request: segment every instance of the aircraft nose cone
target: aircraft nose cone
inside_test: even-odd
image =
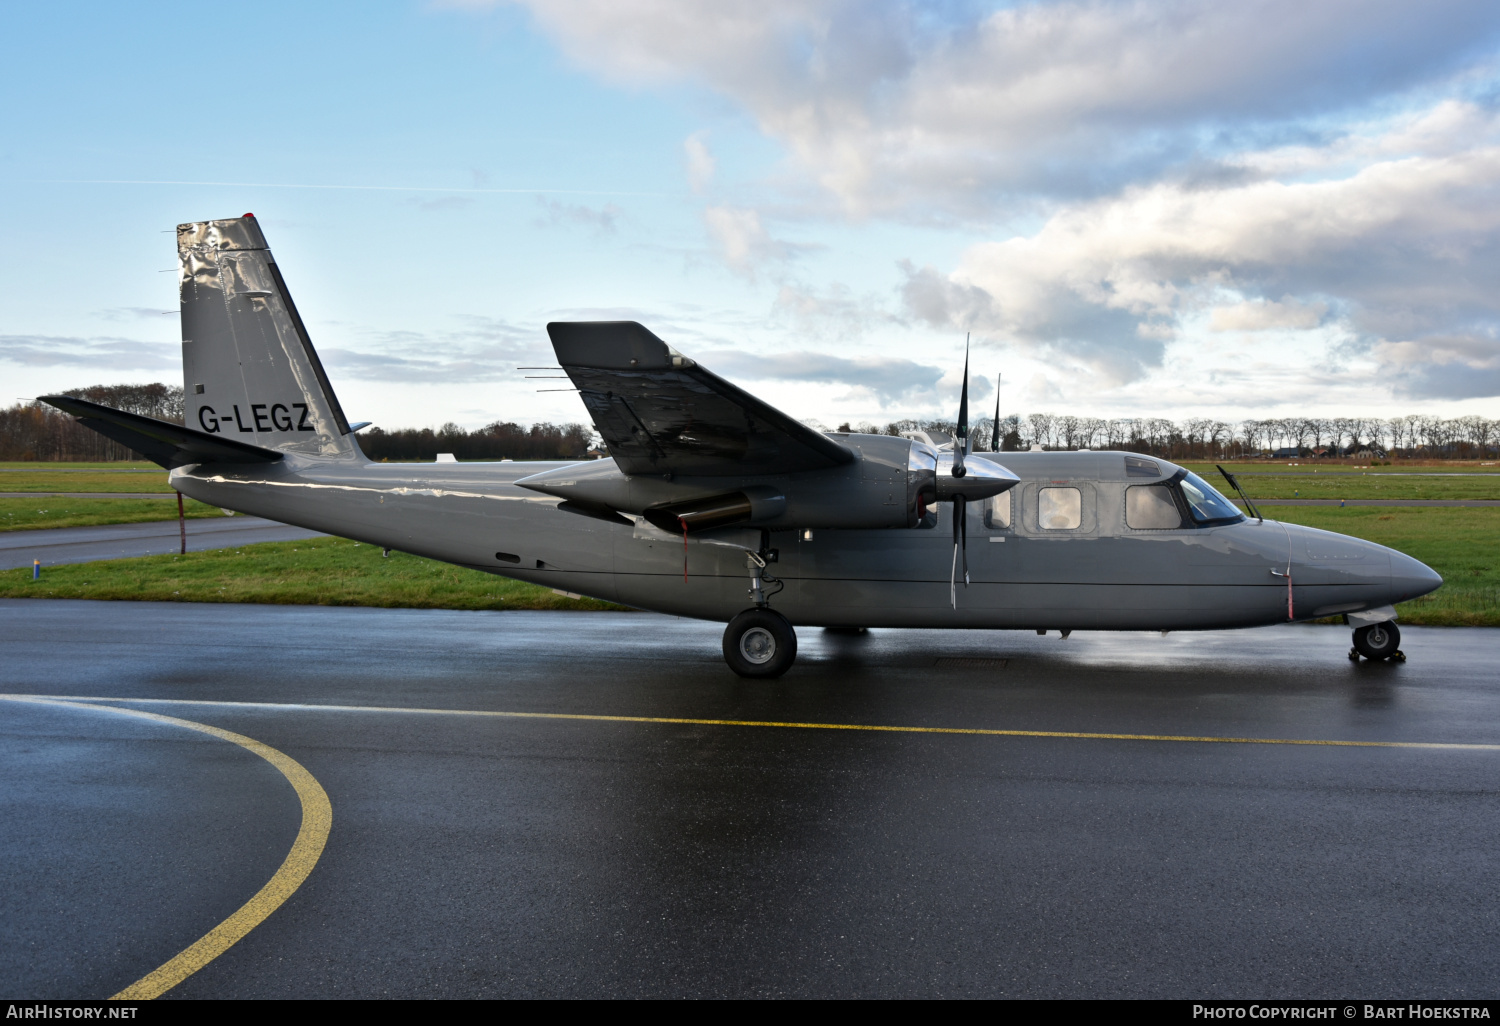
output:
[[[1441,576],[1420,561],[1401,553],[1393,551],[1390,553],[1391,569],[1391,586],[1397,596],[1393,601],[1405,601],[1432,592],[1444,583]]]

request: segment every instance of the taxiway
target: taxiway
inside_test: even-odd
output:
[[[181,540],[179,523],[176,519],[141,523],[0,532],[0,570],[33,566],[33,560],[40,560],[43,566],[175,553],[180,551]],[[187,551],[202,551],[266,542],[322,537],[322,533],[257,517],[237,516],[218,518],[195,518],[186,520]]]
[[[1406,664],[1349,663],[1347,630],[1309,625],[1207,634],[1035,634],[887,630],[852,636],[802,630],[799,664],[774,683],[743,681],[722,665],[719,626],[648,614],[508,612],[0,600],[0,692],[71,697],[75,705],[0,700],[0,989],[5,997],[106,997],[157,967],[233,913],[278,871],[300,827],[299,794],[265,758],[215,737],[94,707],[138,709],[238,732],[297,760],[327,791],[333,826],[314,870],[285,903],[166,997],[831,996],[1492,997],[1500,971],[1500,901],[1492,884],[1500,821],[1500,634],[1490,629],[1405,629]]]

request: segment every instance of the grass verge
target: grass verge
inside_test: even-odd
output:
[[[1482,476],[1407,476],[1358,471],[1298,474],[1291,470],[1271,472],[1238,472],[1230,468],[1253,500],[1296,498],[1342,499],[1477,499],[1500,500],[1500,475],[1486,473]],[[1228,484],[1215,469],[1194,469],[1217,489],[1231,497],[1235,497]],[[1410,474],[1446,472],[1425,469]]]
[[[1471,499],[1500,500],[1500,477],[1479,477],[1465,478],[1362,476],[1344,474],[1318,476],[1239,478],[1252,500],[1302,498],[1327,499]],[[1209,480],[1227,494],[1233,494],[1225,482]]]
[[[268,543],[175,556],[158,556],[46,567],[39,580],[32,580],[30,569],[0,571],[0,597],[365,606],[414,608],[487,609],[622,610],[628,608],[599,600],[569,598],[545,588],[396,552],[384,558],[379,547],[335,538],[323,538],[300,541]]]
[[[131,461],[80,462],[62,461],[0,461],[0,469],[12,469],[38,471],[79,469],[124,470],[149,470],[165,473],[159,465],[145,460]]]
[[[37,473],[22,471],[8,471],[0,474],[0,491],[11,492],[148,492],[172,494],[173,490],[168,483],[167,473],[158,468],[156,473],[134,472],[90,472],[85,470],[62,473]]]
[[[1264,511],[1273,519],[1338,532],[1385,545],[1419,559],[1443,576],[1445,584],[1434,593],[1397,606],[1401,623],[1437,626],[1500,626],[1500,508],[1275,507]]]
[[[177,503],[169,499],[107,499],[40,496],[33,498],[0,498],[0,532],[172,520],[177,518]],[[190,499],[184,499],[184,512],[190,518],[222,517],[222,510]]]

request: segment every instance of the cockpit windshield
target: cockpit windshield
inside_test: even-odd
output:
[[[1199,476],[1191,472],[1185,472],[1179,483],[1190,508],[1194,520],[1201,524],[1215,522],[1237,522],[1245,519],[1242,513],[1227,499]]]

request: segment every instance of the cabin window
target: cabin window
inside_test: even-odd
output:
[[[1126,525],[1133,529],[1155,530],[1181,528],[1182,516],[1169,488],[1165,486],[1156,485],[1152,486],[1134,486],[1126,489]]]
[[[1012,525],[1012,495],[1010,490],[987,499],[985,505],[983,519],[984,526],[990,530],[1009,530]]]
[[[1076,530],[1081,526],[1082,498],[1080,489],[1072,487],[1049,487],[1038,490],[1038,521],[1040,529],[1049,530]]]

